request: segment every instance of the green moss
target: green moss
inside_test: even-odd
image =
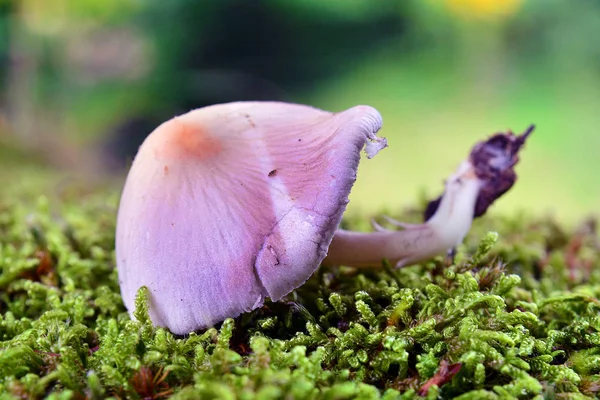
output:
[[[3,398],[157,398],[170,396],[181,399],[211,398],[226,399],[375,399],[458,398],[463,399],[594,398],[600,390],[600,247],[592,229],[566,230],[552,221],[524,216],[486,217],[478,221],[452,265],[442,258],[419,266],[395,270],[384,264],[380,269],[357,271],[349,268],[321,269],[302,287],[283,300],[201,332],[180,338],[150,324],[144,289],[139,292],[134,322],[129,318],[121,301],[114,264],[114,234],[117,193],[99,189],[96,193],[67,190],[56,198],[21,196],[26,190],[0,196],[0,392]],[[457,373],[444,376],[443,363],[461,364]],[[361,221],[346,220],[347,226],[363,226]]]

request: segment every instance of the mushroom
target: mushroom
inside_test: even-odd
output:
[[[348,196],[355,180],[361,151],[366,144],[367,157],[371,158],[387,145],[386,139],[375,136],[383,123],[378,112],[369,106],[358,106],[339,113],[331,113],[301,105],[271,102],[237,102],[202,108],[174,118],[162,124],[144,141],[132,165],[122,195],[117,220],[116,251],[119,280],[125,305],[132,315],[138,289],[143,285],[149,289],[149,315],[155,325],[167,327],[175,334],[183,334],[211,326],[223,320],[260,307],[267,297],[277,301],[305,282],[320,265],[377,266],[386,258],[399,267],[440,255],[460,244],[470,228],[478,206],[485,208],[515,183],[514,166],[518,160],[517,154],[528,135],[499,134],[506,140],[492,139],[475,146],[470,156],[446,182],[444,194],[427,208],[432,214],[425,223],[414,225],[388,220],[404,230],[392,231],[375,224],[377,232],[367,233],[337,229],[348,201]]]
[[[149,289],[149,315],[155,325],[167,327],[175,334],[183,334],[203,328],[261,306],[267,297],[278,300],[306,281],[315,271],[324,257],[344,211],[355,179],[361,151],[364,146],[369,158],[388,145],[386,140],[375,136],[382,123],[379,113],[369,106],[358,106],[339,113],[331,113],[301,105],[272,102],[238,102],[205,107],[174,118],[160,125],[143,143],[132,165],[122,194],[117,218],[116,257],[122,296],[128,310],[133,313],[136,293],[142,285]]]

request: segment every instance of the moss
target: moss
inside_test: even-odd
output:
[[[600,390],[600,244],[588,222],[577,230],[567,230],[551,220],[520,215],[488,217],[478,221],[452,264],[441,258],[419,266],[395,270],[384,264],[380,269],[358,271],[344,267],[320,270],[301,288],[278,302],[201,332],[179,338],[149,323],[144,289],[137,296],[136,322],[130,319],[121,301],[114,264],[114,229],[118,194],[113,190],[84,191],[66,190],[57,197],[31,196],[31,189],[0,196],[0,392],[3,398],[131,398],[306,399],[373,399],[458,398],[463,399],[594,398]],[[345,226],[363,226],[363,220],[348,219]],[[403,219],[415,219],[412,211]]]

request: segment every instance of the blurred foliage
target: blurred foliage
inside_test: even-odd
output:
[[[513,15],[520,7],[523,1],[521,0],[446,0],[446,6],[454,13],[463,17],[472,18],[501,18]]]
[[[418,189],[437,192],[440,180],[453,168],[472,143],[497,131],[511,129],[518,131],[535,122],[539,126],[519,168],[521,180],[513,194],[497,207],[501,212],[518,208],[556,213],[563,220],[575,221],[578,216],[598,211],[600,197],[598,148],[600,137],[595,134],[600,118],[600,4],[594,0],[338,0],[327,1],[243,0],[202,1],[192,0],[55,0],[5,0],[0,3],[0,79],[3,83],[2,110],[15,135],[28,146],[35,145],[43,152],[51,141],[66,141],[96,153],[104,169],[123,172],[145,136],[161,122],[183,112],[210,104],[238,100],[278,100],[308,103],[334,112],[363,102],[381,110],[385,122],[383,134],[390,139],[390,149],[375,160],[362,166],[349,209],[370,211],[414,203]],[[407,171],[391,186],[385,178],[392,171]]]

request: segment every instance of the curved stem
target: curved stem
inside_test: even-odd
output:
[[[323,260],[323,265],[343,265],[355,267],[379,266],[384,258],[394,265],[402,266],[409,262],[419,261],[426,255],[435,256],[440,245],[436,232],[427,223],[401,231],[373,232],[355,232],[343,230],[337,230],[331,243],[327,257]]]
[[[400,267],[429,259],[446,252],[460,244],[469,230],[474,216],[475,206],[481,186],[481,182],[477,177],[470,162],[463,162],[454,175],[447,180],[445,191],[435,214],[425,224],[413,225],[406,224],[404,230],[398,231],[381,231],[368,233],[337,230],[331,243],[327,257],[323,260],[323,265],[343,265],[355,267],[375,266],[380,265],[383,259],[387,259],[393,266]]]

